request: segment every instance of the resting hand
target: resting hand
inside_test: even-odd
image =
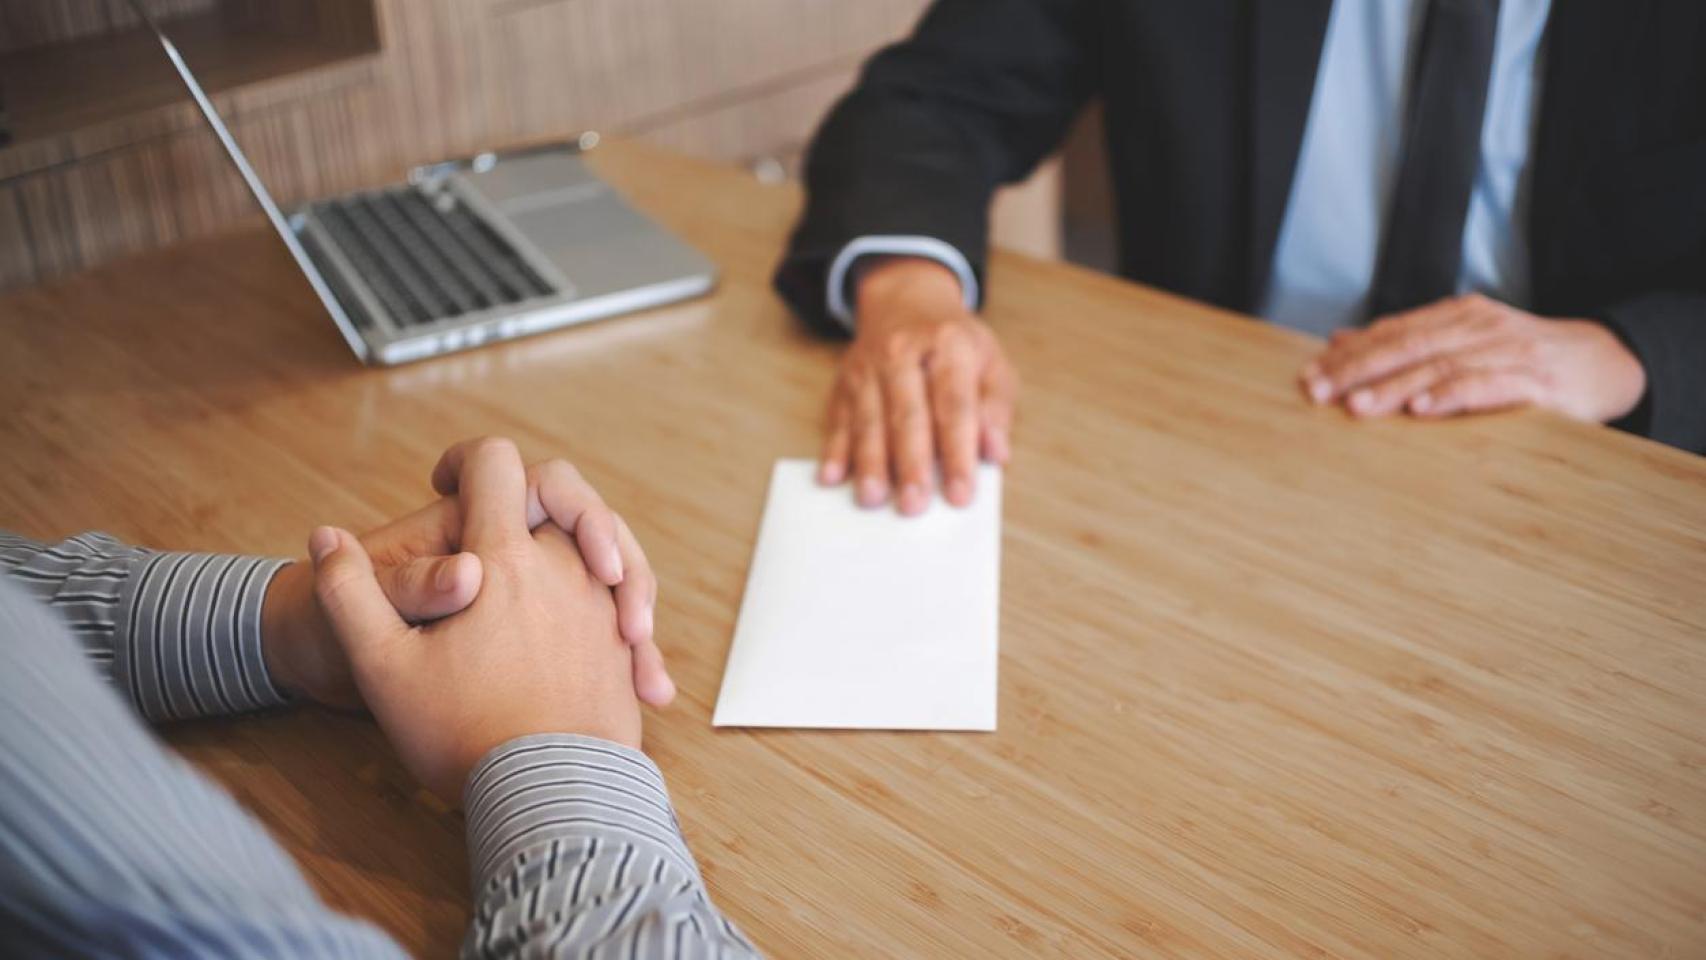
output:
[[[353,534],[325,526],[310,539],[317,597],[349,655],[355,683],[406,766],[428,787],[450,802],[457,802],[468,773],[484,754],[508,740],[535,733],[578,733],[638,748],[641,732],[639,705],[632,686],[632,652],[618,632],[616,607],[610,589],[591,574],[570,536],[553,523],[529,530],[526,522],[527,482],[520,456],[509,441],[487,440],[460,448],[456,484],[464,515],[461,544],[480,559],[484,575],[478,597],[462,613],[425,625],[409,625],[397,612],[378,581],[370,556]]]
[[[933,490],[933,463],[940,456],[945,497],[956,506],[968,505],[973,496],[978,458],[1006,463],[1016,384],[1013,372],[992,330],[964,307],[959,281],[947,267],[923,258],[889,258],[864,268],[857,282],[857,335],[844,356],[830,400],[828,435],[819,471],[819,481],[832,486],[852,476],[858,503],[871,508],[887,501],[893,488],[898,509],[909,516],[923,511]]]
[[[1641,364],[1607,327],[1590,320],[1545,319],[1477,294],[1445,300],[1381,319],[1364,329],[1336,333],[1325,351],[1306,366],[1299,375],[1304,391],[1316,403],[1342,402],[1355,417],[1378,417],[1402,411],[1418,416],[1439,417],[1525,405],[1546,408],[1580,420],[1604,422],[1626,415],[1638,404],[1647,386]]]

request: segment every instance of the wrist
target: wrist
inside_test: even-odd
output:
[[[261,644],[264,666],[273,685],[294,700],[305,695],[302,675],[294,656],[309,645],[313,631],[325,629],[313,592],[312,569],[300,562],[292,562],[278,570],[270,582],[263,598],[261,617]]]
[[[1604,391],[1602,407],[1591,412],[1592,418],[1601,422],[1612,422],[1628,416],[1638,408],[1646,397],[1648,389],[1648,377],[1644,364],[1631,347],[1610,324],[1591,319],[1584,322],[1599,340],[1600,350],[1605,359],[1601,379]]]
[[[913,313],[922,311],[930,315],[959,317],[965,314],[965,301],[959,278],[949,267],[933,259],[907,256],[874,256],[863,259],[858,265],[854,284],[855,308],[861,319],[861,330],[866,316],[881,317],[901,312]]]

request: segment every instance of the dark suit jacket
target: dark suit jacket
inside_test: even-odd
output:
[[[808,205],[777,276],[777,288],[801,316],[828,333],[838,329],[823,307],[826,265],[843,244],[863,234],[918,234],[953,243],[982,274],[989,201],[995,186],[1021,179],[1061,141],[1073,117],[1093,96],[1102,98],[1119,221],[1120,273],[1132,279],[1239,310],[1252,311],[1267,282],[1309,107],[1331,0],[937,0],[909,39],[878,53],[817,134],[807,161]],[[1695,0],[1555,0],[1544,51],[1528,223],[1534,311],[1543,315],[1596,317],[1617,332],[1644,364],[1650,385],[1640,407],[1622,426],[1689,450],[1706,451],[1706,4]]]

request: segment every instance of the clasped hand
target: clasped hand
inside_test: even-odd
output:
[[[617,604],[608,585],[594,576],[571,535],[555,522],[529,527],[529,483],[514,444],[503,440],[485,440],[452,449],[435,473],[440,489],[455,489],[462,513],[461,546],[478,559],[483,573],[478,596],[458,614],[423,625],[407,623],[386,595],[367,551],[353,534],[327,526],[316,530],[309,543],[315,570],[315,593],[348,657],[353,682],[406,766],[429,788],[455,803],[469,774],[485,753],[516,738],[536,734],[580,734],[638,749],[641,714],[631,678],[635,656],[619,634]]]
[[[572,465],[555,459],[524,468],[511,442],[491,439],[459,443],[444,454],[431,475],[440,500],[360,538],[332,528],[317,529],[310,547],[321,569],[293,563],[276,575],[263,607],[263,651],[273,680],[294,695],[336,707],[370,709],[402,747],[427,733],[401,705],[411,696],[387,673],[402,662],[420,663],[396,637],[492,635],[481,648],[493,657],[510,640],[523,635],[542,642],[508,651],[519,656],[507,662],[439,663],[432,674],[403,668],[395,676],[413,678],[412,692],[426,695],[425,681],[443,686],[429,695],[442,703],[459,703],[468,715],[455,719],[475,731],[492,726],[468,702],[467,685],[509,689],[504,696],[521,697],[518,682],[564,681],[563,672],[593,668],[589,650],[599,650],[596,675],[572,681],[605,683],[616,660],[628,699],[666,706],[676,692],[653,636],[657,581],[633,533]],[[579,717],[577,732],[637,741],[637,713],[632,724]],[[431,786],[455,794],[440,762],[422,776]],[[610,650],[596,641],[608,612]],[[533,676],[511,677],[516,668]],[[435,656],[449,647],[435,643]]]

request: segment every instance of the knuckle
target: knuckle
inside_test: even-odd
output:
[[[973,346],[974,330],[969,323],[956,322],[939,325],[931,334],[932,348],[941,351],[965,351]]]
[[[578,469],[568,460],[560,458],[554,458],[541,464],[539,470],[541,479],[547,479],[558,485],[575,485],[586,486],[585,479]]]
[[[910,364],[915,358],[917,351],[909,338],[898,336],[893,336],[884,340],[877,348],[877,356],[885,369],[892,369]]]
[[[501,571],[512,574],[524,568],[530,560],[533,548],[543,538],[567,534],[548,522],[530,532],[524,531],[517,535],[507,536],[500,542],[482,550],[481,559],[488,572]]]
[[[1498,392],[1500,385],[1500,380],[1496,376],[1486,373],[1479,373],[1461,376],[1459,395],[1472,401],[1483,399]]]
[[[1481,313],[1471,317],[1467,322],[1469,331],[1477,336],[1485,336],[1503,331],[1505,329],[1502,317],[1495,313]]]
[[[657,588],[657,578],[643,559],[636,559],[626,571],[621,586],[626,590],[643,597],[655,595]]]
[[[915,405],[908,405],[903,407],[896,407],[891,410],[889,421],[892,430],[903,435],[913,434],[929,427],[929,418],[923,409]]]
[[[1398,352],[1406,354],[1414,354],[1426,352],[1430,347],[1433,341],[1431,331],[1424,329],[1416,329],[1412,328],[1397,339],[1394,345]]]
[[[856,431],[854,439],[854,456],[857,464],[866,467],[873,461],[882,461],[885,456],[885,437],[881,430],[867,426]]]
[[[954,415],[963,414],[973,404],[973,395],[970,391],[958,386],[951,386],[937,392],[938,404],[944,413]]]
[[[894,363],[885,364],[881,372],[881,377],[884,383],[891,387],[901,384],[907,378],[913,376],[918,369],[918,364],[911,362],[902,361]]]
[[[514,441],[506,437],[488,435],[478,438],[470,444],[470,452],[483,457],[496,457],[519,456],[519,450]]]
[[[1504,305],[1479,292],[1471,292],[1460,296],[1456,301],[1459,308],[1470,312],[1481,313],[1502,314],[1504,310]]]

